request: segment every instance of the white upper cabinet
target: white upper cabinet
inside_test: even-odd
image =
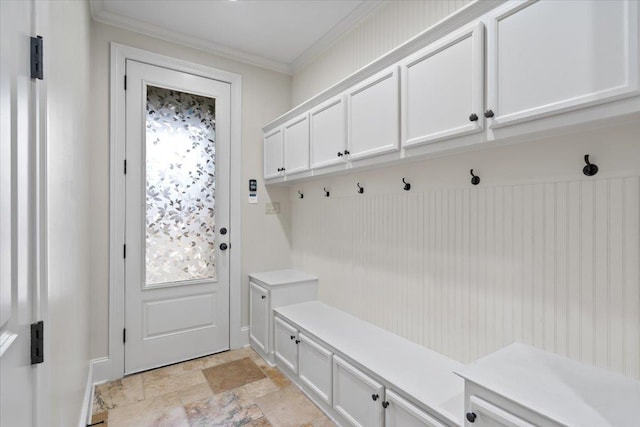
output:
[[[484,37],[482,24],[479,23],[463,28],[407,58],[401,65],[402,96],[402,139],[404,147],[419,145],[468,134],[482,131],[484,126],[483,111],[483,86],[484,52],[483,45]]]
[[[352,160],[368,157],[399,150],[399,124],[398,69],[396,65],[353,87],[346,92],[348,110],[348,156]]]
[[[283,160],[283,134],[281,128],[277,128],[264,135],[264,177],[265,179],[277,177],[282,175],[282,169],[284,165]]]
[[[638,94],[638,29],[639,21],[637,1],[608,1],[561,1],[511,2],[488,16],[488,92],[487,107],[494,115],[488,122],[491,128],[522,122]]]
[[[284,138],[284,162],[285,174],[288,175],[309,170],[309,125],[308,114],[305,113],[288,122],[283,126]]]
[[[346,161],[345,149],[346,151],[346,111],[344,97],[341,95],[317,107],[310,112],[310,133],[311,155],[311,168],[319,168]]]

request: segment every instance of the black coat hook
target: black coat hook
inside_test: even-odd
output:
[[[329,197],[330,196],[330,192],[325,188],[327,187],[323,188],[325,195],[325,197]]]
[[[298,190],[298,196],[301,200],[304,196],[303,193],[302,194],[300,190]]]
[[[590,163],[589,158],[591,156],[587,153],[584,157],[584,162],[585,160],[586,165],[583,169],[583,171],[584,175],[588,176],[592,176],[596,174],[597,174],[599,169],[597,165]]]
[[[409,191],[411,188],[411,184],[407,182],[406,182],[405,178],[402,178],[402,182],[404,183],[404,188],[402,188],[406,191]]]
[[[359,181],[357,184],[358,189],[358,193],[361,194],[365,193],[364,192],[364,188],[360,186]]]
[[[474,176],[473,168],[472,170],[471,168],[470,173],[472,177],[471,182],[474,185],[478,185],[480,182],[480,177],[475,175]]]

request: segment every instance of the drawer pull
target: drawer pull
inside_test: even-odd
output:
[[[295,335],[291,335],[290,338],[292,340],[296,339],[295,338]]]
[[[474,423],[477,417],[475,413],[471,412],[469,412],[466,414],[466,418],[470,423]]]
[[[373,401],[377,401],[377,400],[379,397],[379,395],[377,394],[372,394],[372,396],[371,396]]]
[[[342,157],[343,155],[343,153],[342,152],[338,152],[337,155],[338,157]]]
[[[386,409],[389,405],[389,402],[387,401],[383,401],[382,403],[381,401],[382,407]]]
[[[474,113],[469,116],[469,120],[473,122],[478,121],[478,116]]]
[[[266,295],[261,295],[261,299],[266,299]]]
[[[295,343],[298,344],[300,343],[300,340],[295,340]]]
[[[494,117],[494,112],[490,109],[485,111],[484,115],[486,118],[490,118]]]

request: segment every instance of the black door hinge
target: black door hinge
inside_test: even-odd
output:
[[[124,328],[123,331],[123,343],[126,343],[126,328]]]
[[[126,258],[126,244],[124,244],[123,247],[123,258]]]
[[[125,158],[124,163],[124,174],[128,173],[127,172],[127,161]]]
[[[44,337],[44,325],[43,321],[39,321],[31,324],[31,365],[36,364],[43,363],[44,359],[43,349]]]
[[[127,88],[127,77],[128,76],[124,75],[124,89],[126,92]]]
[[[43,39],[40,35],[36,37],[31,37],[30,49],[31,51],[31,78],[43,80]]]

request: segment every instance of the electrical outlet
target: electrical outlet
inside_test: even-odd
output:
[[[266,203],[265,206],[265,213],[268,214],[279,214],[280,212],[280,203],[278,202],[272,202],[270,203]]]

